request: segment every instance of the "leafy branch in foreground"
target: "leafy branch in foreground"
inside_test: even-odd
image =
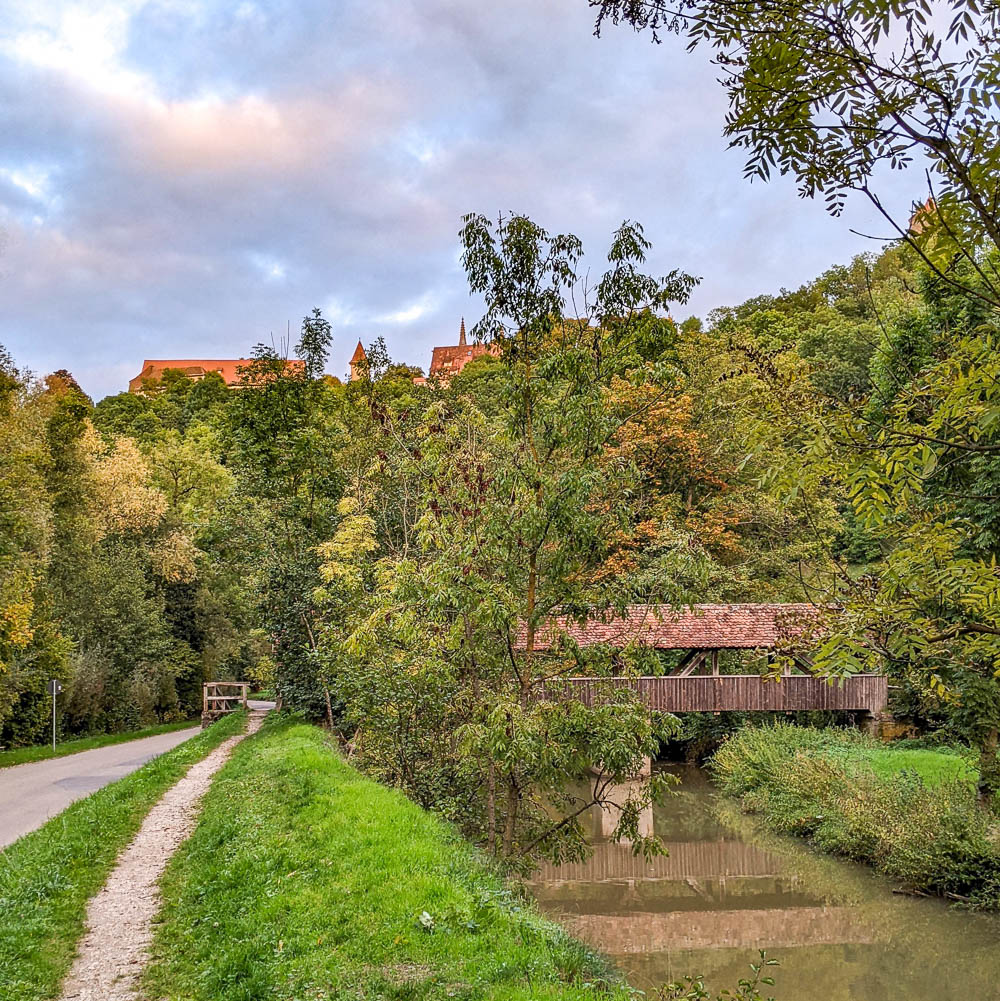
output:
[[[843,604],[845,613],[814,663],[834,676],[866,668],[887,669],[946,712],[957,733],[980,750],[981,794],[984,805],[1000,787],[1000,444],[1000,323],[1000,7],[971,0],[805,0],[793,4],[780,0],[592,0],[601,23],[624,22],[654,35],[672,31],[686,38],[690,49],[709,45],[730,100],[724,133],[747,152],[746,175],[767,180],[775,171],[796,176],[803,197],[825,196],[829,211],[839,215],[849,192],[861,192],[882,213],[913,259],[920,302],[879,317],[881,332],[872,361],[870,391],[838,403],[808,397],[808,378],[783,383],[771,355],[759,351],[755,366],[772,393],[773,426],[762,434],[760,444],[782,437],[802,442],[802,474],[784,488],[792,496],[803,478],[842,493],[850,520],[879,544],[877,558],[864,572],[833,560],[830,586],[815,597]],[[930,198],[908,219],[897,219],[876,190],[881,167],[902,168],[919,161],[926,164]]]
[[[772,977],[765,975],[765,969],[779,965],[776,960],[768,959],[765,950],[760,950],[760,962],[750,964],[752,977],[740,979],[735,993],[725,989],[715,997],[715,1001],[764,1001],[760,988],[773,986],[775,982]],[[682,982],[674,982],[657,991],[654,1001],[711,1001],[713,995],[706,988],[703,977],[685,977]],[[776,1001],[773,997],[766,1001]]]
[[[638,851],[656,852],[659,843],[640,832],[639,818],[663,783],[640,772],[674,725],[626,695],[613,704],[588,707],[572,699],[548,699],[546,689],[567,674],[608,674],[636,670],[636,654],[574,649],[562,636],[539,642],[539,633],[557,611],[582,623],[633,601],[682,597],[665,562],[642,582],[607,568],[637,525],[642,476],[627,434],[655,404],[676,395],[675,326],[661,313],[669,301],[684,301],[695,280],[675,272],[659,280],[640,271],[647,245],[639,226],[625,223],[614,236],[606,273],[591,290],[577,277],[582,248],[572,235],[551,235],[527,218],[468,216],[461,234],[471,289],[484,297],[486,313],[473,332],[492,349],[488,387],[418,397],[412,385],[366,387],[371,448],[348,492],[337,531],[321,549],[326,586],[317,594],[325,609],[320,654],[335,696],[344,704],[353,747],[370,770],[455,819],[495,852],[520,865],[541,854],[553,859],[577,857],[587,851],[582,819],[593,805],[617,808],[618,835]],[[396,520],[386,520],[381,503],[386,490],[400,497]]]
[[[1000,307],[1000,273],[982,251],[1000,249],[1000,11],[995,4],[968,0],[896,0],[892,2],[801,0],[589,0],[598,11],[596,31],[605,23],[626,23],[659,39],[664,32],[683,36],[691,49],[708,45],[730,101],[723,133],[747,153],[745,176],[767,180],[774,172],[795,176],[803,197],[823,196],[831,213],[839,216],[849,192],[864,194],[891,226],[891,236],[906,240],[926,264],[948,283],[994,308]],[[912,220],[899,217],[874,188],[882,168],[901,169],[915,163],[927,164],[928,201]],[[969,266],[967,275],[955,268],[956,261]]]

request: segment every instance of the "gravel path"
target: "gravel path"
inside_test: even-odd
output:
[[[174,852],[193,830],[197,821],[201,800],[236,744],[259,728],[267,712],[252,711],[246,733],[231,737],[190,769],[150,811],[135,838],[116,863],[104,887],[89,902],[86,923],[87,930],[78,947],[78,955],[63,985],[62,1001],[136,1001],[138,983],[147,959],[153,920],[160,907],[157,882]]]

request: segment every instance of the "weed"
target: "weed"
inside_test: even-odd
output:
[[[821,848],[866,863],[913,889],[962,898],[979,907],[1000,908],[1000,848],[993,837],[991,816],[976,804],[973,768],[958,754],[924,749],[894,750],[854,731],[815,730],[779,724],[771,727],[741,731],[722,744],[712,760],[712,771],[723,792],[738,797],[746,811],[760,814],[772,829],[805,837]]]

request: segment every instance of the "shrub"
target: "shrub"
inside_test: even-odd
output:
[[[991,816],[977,804],[971,775],[962,771],[962,759],[950,754],[943,766],[936,752],[923,752],[927,759],[899,758],[900,754],[855,731],[819,731],[779,724],[769,727],[742,731],[723,743],[712,760],[713,775],[724,792],[738,798],[745,811],[760,814],[772,829],[805,837],[824,850],[869,863],[885,875],[902,880],[911,889],[966,898],[978,906],[1000,908],[1000,849],[991,830]],[[898,764],[917,760],[925,774]]]

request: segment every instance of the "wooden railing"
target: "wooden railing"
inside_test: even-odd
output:
[[[247,706],[247,700],[251,684],[244,682],[224,682],[218,681],[203,684],[203,713],[228,713]],[[237,689],[237,692],[223,692],[222,689]]]
[[[808,675],[787,675],[778,680],[766,680],[758,675],[729,675],[673,677],[591,678],[578,677],[546,683],[542,699],[556,701],[575,698],[588,706],[612,699],[616,689],[626,689],[636,693],[645,704],[656,710],[671,712],[850,710],[879,714],[885,709],[888,698],[887,679],[883,676],[862,674],[834,681]]]

